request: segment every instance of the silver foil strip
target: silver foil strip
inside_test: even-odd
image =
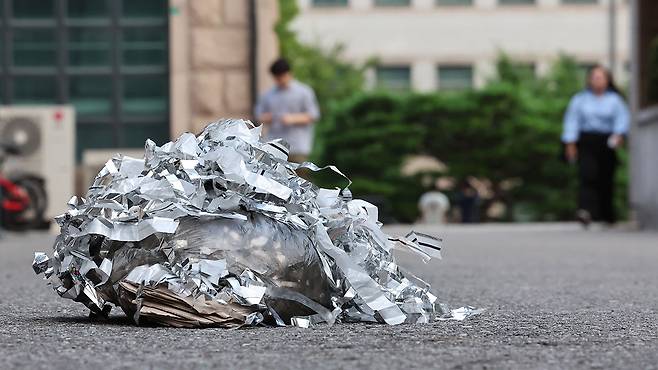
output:
[[[352,182],[334,166],[319,167],[309,162],[299,164],[288,162],[288,145],[280,140],[265,142],[260,139],[261,128],[243,120],[221,120],[210,124],[198,136],[186,132],[176,140],[159,146],[148,139],[143,159],[118,155],[109,160],[96,177],[84,198],[72,197],[67,213],[56,218],[61,230],[56,240],[52,258],[43,253],[35,253],[33,268],[36,273],[43,273],[60,296],[82,302],[95,314],[107,314],[109,306],[120,306],[137,323],[150,322],[179,327],[223,326],[232,327],[261,325],[309,327],[321,323],[362,321],[392,324],[429,322],[439,319],[463,319],[480,311],[471,308],[451,310],[438,302],[426,283],[399,268],[391,252],[392,248],[403,247],[416,253],[425,261],[440,256],[441,240],[431,236],[412,232],[404,237],[390,237],[381,230],[377,207],[362,200],[354,199],[347,188],[323,189],[298,176],[295,171],[302,168],[314,171],[330,170]]]

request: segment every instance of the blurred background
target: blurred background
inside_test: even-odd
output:
[[[577,169],[560,159],[562,119],[571,96],[584,88],[587,70],[600,63],[612,70],[633,113],[631,132],[626,149],[621,149],[615,202],[621,219],[635,221],[639,226],[658,229],[658,85],[658,2],[649,0],[91,0],[0,0],[0,140],[13,144],[3,154],[3,194],[27,193],[30,205],[20,221],[31,228],[41,223],[30,220],[40,213],[47,219],[64,211],[70,194],[83,194],[96,173],[115,152],[140,157],[147,137],[161,144],[186,131],[196,132],[219,117],[250,118],[258,96],[273,86],[268,65],[280,55],[292,62],[294,77],[314,88],[323,117],[316,124],[312,161],[320,165],[335,164],[351,177],[353,194],[379,205],[383,222],[515,222],[572,220],[576,206]],[[320,174],[313,178],[322,186],[341,185],[336,179]]]

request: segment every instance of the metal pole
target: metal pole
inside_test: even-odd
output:
[[[631,69],[630,74],[630,104],[632,116],[629,137],[629,173],[629,185],[627,189],[627,195],[631,212],[630,217],[632,221],[641,223],[640,216],[637,209],[637,204],[641,202],[641,197],[640,195],[642,170],[641,161],[643,160],[639,154],[640,150],[637,145],[633,145],[635,135],[638,134],[637,116],[640,106],[640,20],[639,9],[640,5],[639,0],[632,0],[630,3],[631,9],[630,28],[630,59]]]
[[[630,32],[630,84],[629,88],[630,92],[630,105],[633,116],[636,117],[640,107],[640,91],[641,87],[640,80],[640,33],[639,24],[640,20],[639,9],[640,5],[638,0],[632,0],[630,4],[630,11],[631,15],[630,24],[631,29]],[[636,122],[635,118],[632,119],[632,129]]]
[[[259,79],[258,70],[258,12],[256,0],[250,0],[249,3],[249,44],[250,78],[251,112],[252,112],[258,98],[258,77]],[[256,117],[253,117],[253,121],[256,122]]]

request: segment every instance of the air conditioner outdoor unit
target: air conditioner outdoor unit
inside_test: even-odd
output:
[[[0,106],[0,142],[12,144],[20,150],[17,155],[7,156],[2,173],[6,176],[15,173],[29,174],[43,178],[48,199],[45,215],[48,220],[66,211],[68,201],[74,193],[75,165],[75,113],[73,108],[69,106]]]

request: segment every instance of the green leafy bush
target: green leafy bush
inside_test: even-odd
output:
[[[559,160],[562,116],[570,97],[582,87],[582,81],[576,62],[563,56],[545,78],[534,78],[503,55],[498,64],[499,76],[480,90],[426,94],[394,94],[382,92],[360,93],[335,105],[317,133],[323,136],[324,146],[316,159],[321,164],[335,164],[348,173],[353,181],[352,192],[359,197],[377,195],[388,200],[397,221],[411,222],[418,218],[417,199],[434,185],[422,182],[423,175],[408,177],[402,175],[401,166],[407,157],[420,154],[430,155],[447,164],[448,170],[431,176],[449,176],[458,180],[472,176],[490,181],[492,196],[482,202],[482,216],[493,203],[503,202],[506,212],[498,220],[552,220],[571,219],[576,205],[576,169]],[[622,167],[618,186],[618,205],[625,209],[625,171]],[[332,182],[320,174],[317,178],[324,186]]]
[[[503,202],[506,210],[497,220],[554,220],[571,219],[576,205],[576,169],[558,160],[563,113],[571,96],[583,87],[584,75],[574,59],[563,56],[555,63],[547,76],[538,79],[526,65],[501,54],[497,64],[497,74],[482,90],[425,94],[397,94],[382,92],[363,93],[365,69],[373,65],[376,61],[356,65],[343,61],[340,44],[329,50],[300,43],[289,25],[298,12],[296,0],[279,0],[280,20],[276,27],[281,54],[292,62],[296,77],[314,88],[322,110],[322,120],[316,124],[316,137],[312,159],[318,164],[335,164],[347,173],[353,181],[352,190],[356,196],[383,200],[396,221],[413,222],[418,218],[417,201],[422,193],[432,188],[433,181],[426,181],[440,176],[451,177],[459,181],[471,176],[489,181],[492,195],[481,204],[483,216],[493,203]],[[400,169],[407,157],[420,154],[431,155],[448,165],[444,173],[418,174],[414,176],[403,176]],[[622,165],[618,173],[616,203],[622,217],[626,211],[627,157],[623,151],[620,156]],[[314,174],[315,179],[324,186],[343,185],[332,173]]]

